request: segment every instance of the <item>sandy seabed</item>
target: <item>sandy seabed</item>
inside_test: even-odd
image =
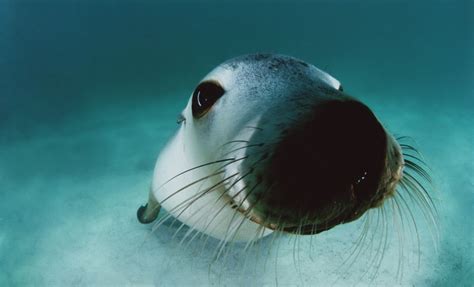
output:
[[[376,4],[361,8],[327,4],[275,5],[269,14],[266,5],[248,6],[190,7],[144,3],[140,6],[95,4],[67,5],[52,1],[47,3],[0,4],[0,20],[4,38],[0,71],[0,286],[362,286],[470,286],[474,285],[473,257],[474,166],[473,74],[472,39],[468,4],[413,5],[407,10],[402,1],[389,9]],[[154,233],[136,220],[136,210],[146,199],[156,156],[177,127],[175,121],[197,82],[211,68],[227,58],[255,51],[274,51],[302,58],[327,70],[341,80],[346,91],[370,106],[388,129],[395,134],[411,136],[431,168],[437,189],[434,195],[439,211],[439,241],[434,243],[423,215],[414,207],[420,240],[419,248],[413,231],[406,227],[402,241],[392,220],[387,221],[391,231],[386,236],[379,233],[359,244],[360,253],[351,254],[363,225],[362,220],[311,237],[271,236],[252,246],[230,245],[217,261],[212,257],[219,242],[198,237],[180,244],[188,229],[168,221]],[[330,22],[335,12],[341,16],[331,29],[314,30],[308,27]],[[205,32],[211,28],[220,29],[221,41]],[[195,14],[203,16],[197,26],[191,25]],[[376,212],[372,212],[372,230],[380,230],[375,223]],[[238,22],[240,13],[248,13],[247,22]],[[383,238],[389,240],[380,247]]]

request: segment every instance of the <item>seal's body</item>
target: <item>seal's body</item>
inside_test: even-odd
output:
[[[258,54],[244,56],[227,61],[209,73],[196,88],[179,120],[180,128],[158,157],[148,204],[138,210],[138,219],[145,224],[156,218],[160,205],[178,219],[192,228],[224,241],[249,241],[263,236],[275,230],[301,234],[314,234],[331,228],[336,225],[357,219],[368,209],[377,207],[394,194],[397,184],[401,180],[405,162],[399,145],[366,106],[343,92],[340,82],[328,74],[302,61],[287,56]]]

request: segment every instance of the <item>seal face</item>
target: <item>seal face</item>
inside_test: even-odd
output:
[[[341,85],[335,78],[311,65],[291,57],[269,54],[258,54],[239,57],[225,62],[209,73],[198,85],[179,119],[180,129],[160,155],[156,164],[149,204],[139,209],[138,218],[145,223],[153,221],[161,204],[170,214],[195,229],[222,240],[252,240],[276,230],[300,234],[314,234],[357,219],[369,209],[377,207],[394,194],[403,174],[404,160],[401,146],[386,130],[367,106],[343,92]]]

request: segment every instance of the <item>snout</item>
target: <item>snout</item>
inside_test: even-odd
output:
[[[353,99],[331,99],[313,107],[307,115],[278,138],[278,143],[270,157],[266,170],[262,177],[265,188],[261,189],[250,196],[254,206],[253,213],[263,222],[289,232],[308,233],[317,233],[339,224],[357,219],[381,197],[379,185],[386,169],[387,135],[384,129],[370,109],[365,105]]]

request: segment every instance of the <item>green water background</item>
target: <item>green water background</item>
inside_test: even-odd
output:
[[[325,285],[333,279],[328,272],[342,254],[337,250],[353,242],[350,231],[342,228],[320,238],[315,261],[302,261],[302,276],[294,271],[290,243],[279,256],[280,269],[251,277],[227,268],[219,282],[211,278],[203,258],[203,265],[188,262],[201,260],[192,253],[171,251],[170,244],[158,236],[142,243],[149,233],[149,228],[136,224],[135,209],[146,200],[148,186],[157,154],[176,129],[175,119],[200,79],[217,64],[236,55],[258,52],[272,52],[291,55],[310,62],[339,79],[347,92],[368,104],[392,133],[412,136],[432,167],[439,188],[440,230],[439,252],[435,253],[429,240],[424,242],[424,249],[409,249],[407,253],[422,253],[420,269],[406,267],[400,284],[404,286],[471,286],[473,282],[473,226],[471,217],[474,211],[473,159],[474,56],[474,5],[472,1],[214,1],[1,1],[0,6],[0,286],[57,285],[91,286],[141,284],[164,286],[183,285],[274,285],[277,277],[279,284]],[[364,271],[359,265],[349,269],[353,279],[341,280],[337,284],[392,284],[395,278],[390,256],[387,252],[387,265],[381,268],[376,279],[359,278]]]

